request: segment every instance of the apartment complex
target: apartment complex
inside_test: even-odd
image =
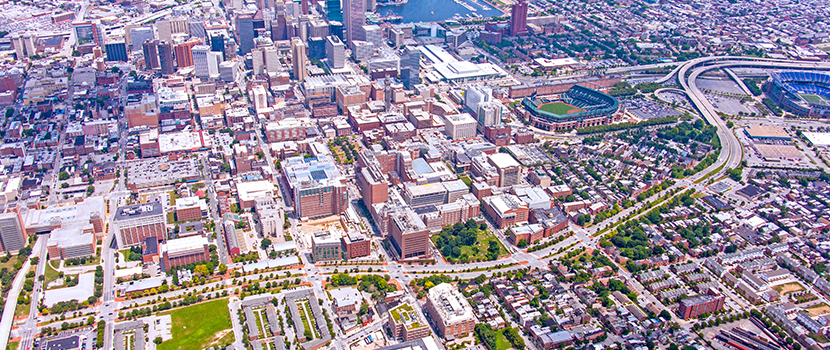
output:
[[[456,287],[448,283],[441,283],[428,290],[426,308],[437,328],[439,335],[448,340],[467,336],[473,332],[476,322],[472,307],[464,295],[460,293]]]
[[[409,341],[415,339],[422,338],[430,334],[430,329],[426,322],[419,313],[414,310],[412,306],[406,303],[402,303],[396,307],[389,310],[388,326],[392,331],[394,337],[402,341]]]

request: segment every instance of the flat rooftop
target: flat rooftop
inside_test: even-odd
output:
[[[207,205],[206,201],[197,196],[190,196],[188,197],[183,197],[176,199],[175,204],[176,209],[182,209],[194,207],[199,207],[204,210],[207,210]]]
[[[75,226],[79,227],[85,225],[89,224],[90,216],[95,213],[102,216],[105,212],[105,201],[100,195],[95,197],[90,197],[81,202],[74,205],[68,206],[53,207],[39,210],[30,210],[26,213],[24,226],[30,228],[43,226],[44,228],[51,227],[50,223],[53,219],[61,222],[61,226],[67,228]]]
[[[195,151],[202,149],[209,148],[211,144],[210,138],[203,135],[201,131],[187,132],[181,132],[160,134],[158,137],[159,149],[162,154],[177,152]]]
[[[144,185],[165,182],[171,183],[174,181],[189,177],[199,177],[198,160],[193,158],[186,158],[174,161],[171,161],[164,157],[140,161],[132,160],[128,166],[128,183],[137,185],[141,189]]]
[[[803,132],[803,134],[813,145],[818,146],[830,146],[830,133],[808,132]]]
[[[758,144],[753,145],[758,151],[762,157],[769,158],[802,158],[803,154],[795,146],[791,145],[776,145]]]
[[[510,155],[506,153],[496,153],[488,156],[490,160],[497,168],[503,169],[513,167],[520,167],[519,163]]]
[[[333,158],[328,155],[321,155],[321,156],[309,158],[297,157],[292,157],[285,160],[282,164],[285,176],[292,188],[301,183],[327,183],[339,179],[343,177],[340,172]]]
[[[172,255],[176,255],[193,251],[203,251],[204,246],[209,244],[208,240],[205,236],[198,235],[182,238],[173,239],[169,240],[165,243],[168,254]]]
[[[163,208],[161,204],[157,202],[151,202],[149,203],[145,203],[120,207],[117,209],[113,219],[115,221],[127,220],[164,214]]]
[[[784,139],[790,139],[790,137],[783,128],[774,126],[751,125],[747,127],[746,126],[745,131],[747,135],[753,138],[761,138]]]

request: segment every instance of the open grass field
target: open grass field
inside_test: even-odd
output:
[[[513,346],[512,345],[507,339],[504,334],[505,329],[503,329],[497,332],[496,343],[496,350],[505,350],[509,349]]]
[[[223,344],[228,342],[227,334],[233,334],[227,299],[222,299],[190,306],[170,312],[172,323],[171,331],[172,339],[164,342],[157,347],[158,350],[197,350],[206,348],[211,346]]]
[[[800,284],[795,282],[790,282],[792,283],[788,283],[780,285],[773,286],[772,288],[776,291],[781,295],[785,295],[805,290]]]
[[[814,317],[830,313],[830,305],[828,305],[824,303],[820,303],[815,305],[807,307],[806,309],[809,314],[813,317]]]
[[[567,114],[580,112],[584,112],[585,110],[575,106],[562,102],[553,102],[551,103],[546,103],[539,106],[539,110],[552,113],[559,115],[563,115]]]

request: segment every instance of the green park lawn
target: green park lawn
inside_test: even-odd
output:
[[[486,261],[490,241],[495,241],[499,246],[499,256],[508,254],[508,252],[502,243],[497,239],[493,233],[488,230],[478,230],[477,235],[477,241],[475,245],[469,246],[461,246],[461,253],[469,256],[470,261],[475,261],[477,260]],[[434,245],[436,242],[437,235],[433,235],[431,238]]]
[[[543,111],[553,113],[558,115],[562,115],[569,114],[569,112],[573,110],[577,110],[577,112],[581,112],[585,110],[578,107],[562,102],[553,102],[551,103],[546,103],[539,106],[538,108]]]
[[[157,347],[158,350],[200,350],[215,345],[222,345],[226,340],[229,333],[232,337],[231,323],[227,299],[222,299],[190,306],[170,312],[172,323],[172,339],[164,342]]]
[[[504,333],[505,329],[497,331],[496,344],[496,350],[504,350],[509,349],[513,346],[512,345],[505,336]]]
[[[55,267],[53,267],[53,261],[49,261],[45,264],[44,279],[43,284],[48,286],[48,284],[58,279],[59,277],[59,273]]]

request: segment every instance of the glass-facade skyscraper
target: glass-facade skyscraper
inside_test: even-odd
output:
[[[327,17],[328,21],[332,21],[343,22],[343,15],[340,0],[326,0],[327,12]]]

